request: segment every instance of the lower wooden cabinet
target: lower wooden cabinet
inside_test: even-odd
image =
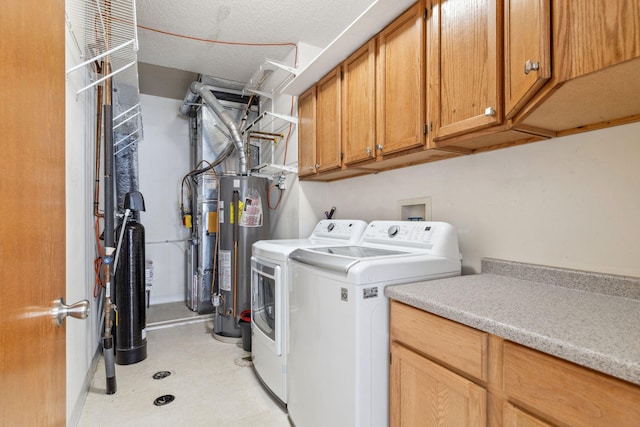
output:
[[[390,426],[501,426],[508,427],[577,426],[640,426],[640,386],[618,379],[454,322],[392,300],[390,306]]]
[[[486,425],[487,393],[485,389],[418,354],[396,343],[391,344],[391,367],[390,400],[391,426],[433,426],[440,425],[463,426],[476,426],[481,427]]]
[[[550,427],[551,425],[520,409],[510,403],[506,402],[503,406],[503,427]]]

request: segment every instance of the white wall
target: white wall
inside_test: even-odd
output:
[[[361,218],[367,221],[378,219],[398,219],[397,200],[428,196],[432,198],[432,219],[453,223],[458,232],[465,274],[479,272],[481,257],[488,257],[640,277],[640,229],[637,224],[640,217],[640,142],[640,123],[626,125],[494,151],[384,172],[379,174],[326,183],[326,192],[317,191],[317,183],[302,182],[300,191],[312,200],[313,214],[299,217],[310,227],[319,219],[326,206],[336,206],[338,218]]]
[[[280,193],[281,199],[277,209],[270,211],[271,215],[270,221],[273,238],[297,238],[299,233],[298,227],[299,203],[299,193],[296,174],[286,174],[286,189],[281,192],[276,189],[271,190],[270,197],[276,199]],[[297,169],[298,152],[297,147],[297,126],[293,125],[290,129],[288,125],[277,129],[261,129],[268,132],[282,132],[286,137],[275,146],[274,157],[275,163],[291,166]],[[261,110],[296,117],[297,113],[297,98],[282,94],[278,95],[276,91],[273,101],[266,101],[262,98]],[[295,56],[295,49],[281,62],[294,66]],[[313,52],[317,55],[318,49],[309,45],[302,44],[303,46],[299,48],[300,52]],[[276,204],[275,200],[271,203],[272,207]]]
[[[189,158],[189,143],[188,120],[180,115],[178,111],[182,101],[141,94],[141,103],[144,131],[144,141],[139,146],[138,158],[139,166],[139,186],[145,200],[146,211],[141,213],[141,222],[145,228],[145,241],[146,259],[153,261],[153,284],[150,301],[154,304],[185,300],[186,255],[188,230],[182,226],[179,208],[180,187],[183,176],[190,171]]]
[[[71,426],[77,425],[95,365],[99,334],[97,325],[99,317],[97,300],[93,298],[94,275],[93,270],[94,249],[93,226],[93,192],[94,136],[95,98],[93,90],[88,90],[77,96],[75,92],[86,85],[85,78],[81,71],[67,76],[66,95],[66,274],[66,291],[65,302],[69,304],[85,299],[89,300],[91,305],[91,316],[85,321],[70,318],[66,319],[66,402],[67,424]],[[79,56],[76,46],[66,32],[66,69],[83,61]]]

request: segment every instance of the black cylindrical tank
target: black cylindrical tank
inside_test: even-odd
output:
[[[124,365],[136,363],[145,359],[147,355],[145,296],[145,231],[143,225],[135,221],[130,221],[123,225],[125,228],[115,276],[115,303],[117,307],[116,344],[116,355],[115,359],[117,364]]]

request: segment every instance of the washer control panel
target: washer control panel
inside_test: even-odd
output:
[[[373,221],[368,226],[363,237],[363,241],[373,243],[395,244],[412,246],[417,245],[430,245],[439,226],[439,223],[420,221]]]

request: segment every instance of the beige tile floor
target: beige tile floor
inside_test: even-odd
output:
[[[105,395],[105,377],[104,364],[101,357],[79,421],[79,427],[121,426],[185,426],[284,427],[290,425],[286,414],[270,397],[258,381],[249,362],[243,359],[250,354],[243,351],[240,344],[223,343],[212,338],[213,321],[209,318],[200,318],[188,323],[183,320],[171,325],[160,319],[158,329],[154,329],[153,322],[147,322],[151,329],[148,333],[148,357],[143,361],[127,366],[116,365],[117,392],[112,395]],[[173,402],[161,407],[153,405],[155,398],[170,393],[176,397]],[[159,371],[169,371],[172,375],[160,380],[153,380],[152,375]]]

